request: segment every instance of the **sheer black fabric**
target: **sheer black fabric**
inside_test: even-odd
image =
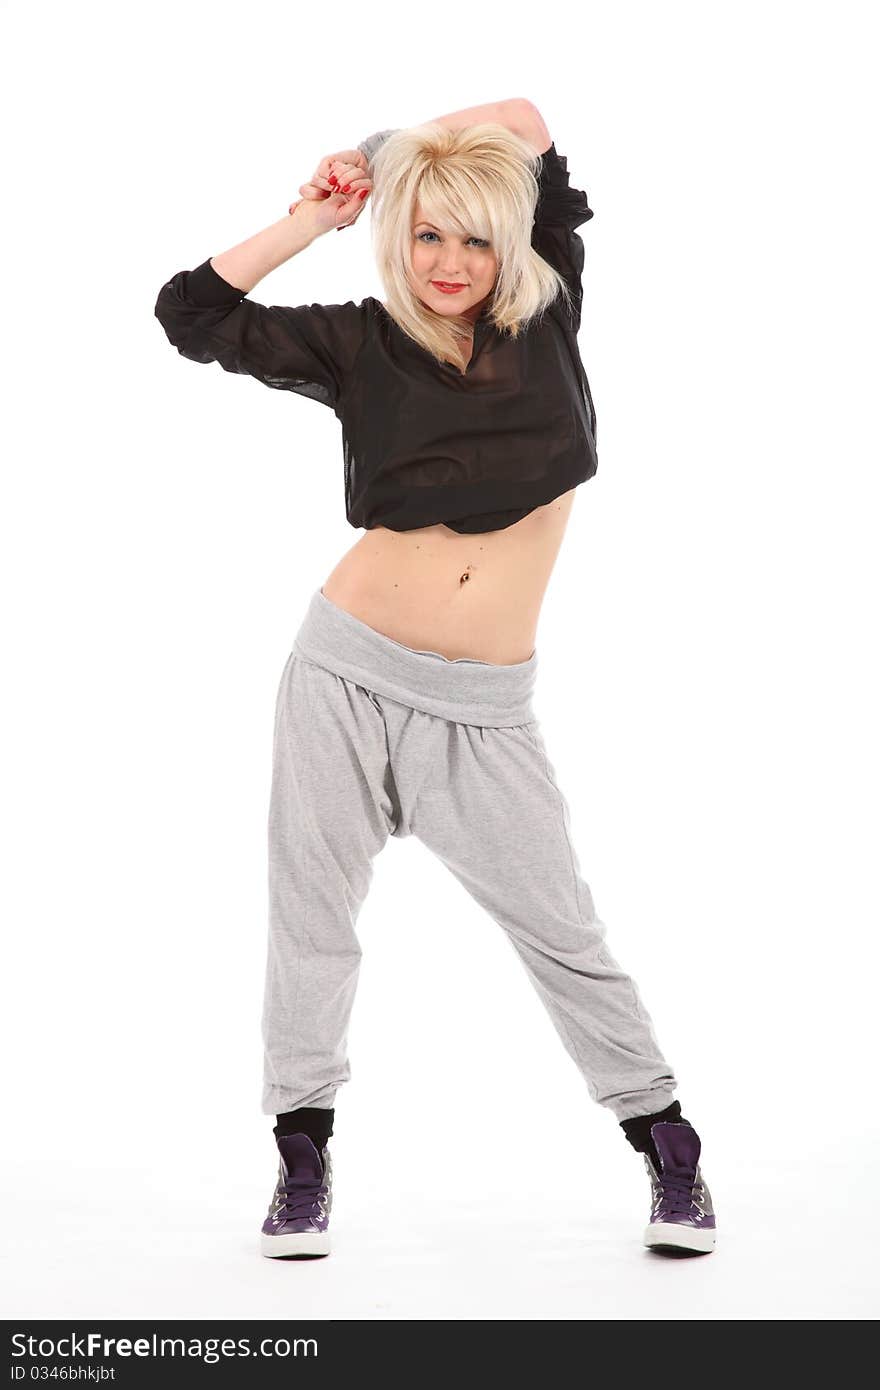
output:
[[[585,193],[570,187],[566,161],[552,145],[543,155],[532,240],[535,250],[564,276],[575,301],[570,310],[560,297],[513,340],[496,330],[485,313],[475,323],[472,355],[465,373],[436,359],[397,325],[378,300],[370,296],[358,303],[264,307],[219,277],[207,260],[193,270],[180,270],[160,290],[154,310],[170,342],[182,356],[199,363],[217,362],[227,372],[246,374],[273,388],[292,391],[332,407],[342,426],[345,506],[348,523],[357,528],[385,527],[400,531],[441,523],[457,532],[470,534],[503,529],[594,475],[597,468],[595,410],[577,342],[582,300],[583,242],[574,229],[593,216]]]
[[[573,323],[576,330],[580,327],[582,300],[582,280],[585,258],[583,241],[574,229],[593,217],[584,192],[571,187],[566,157],[557,154],[554,143],[542,157],[542,167],[538,178],[539,195],[530,243],[538,254],[562,274],[571,292]]]

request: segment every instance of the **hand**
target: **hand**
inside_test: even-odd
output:
[[[319,233],[351,225],[360,214],[372,188],[372,181],[367,173],[368,165],[366,156],[356,148],[323,156],[310,180],[299,187],[300,199],[322,205],[312,210],[313,221]],[[298,204],[294,203],[289,209],[292,213]]]

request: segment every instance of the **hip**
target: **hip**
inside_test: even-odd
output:
[[[360,688],[371,697],[384,697],[396,707],[431,715],[456,724],[472,724],[484,728],[516,727],[535,722],[531,701],[536,681],[538,658],[536,650],[524,661],[505,665],[472,658],[448,658],[432,649],[412,649],[366,624],[345,609],[331,602],[320,589],[314,592],[293,643],[282,684],[295,676],[310,683],[315,679],[302,673],[302,666],[322,669]],[[311,720],[313,704],[311,696],[307,703]]]

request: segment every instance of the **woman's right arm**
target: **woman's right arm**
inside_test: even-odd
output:
[[[248,298],[246,290],[323,233],[321,214],[328,215],[327,201],[301,203],[294,212],[227,252],[207,260],[193,269],[177,271],[160,289],[154,311],[168,339],[183,357],[200,364],[217,363],[227,372],[251,375],[269,387],[297,392],[335,408],[367,331],[367,303],[276,305],[267,306]]]
[[[260,280],[312,243],[324,230],[317,222],[320,203],[304,201],[298,204],[293,214],[287,214],[276,222],[225,252],[211,258],[210,263],[218,275],[245,294],[249,293]]]
[[[270,387],[294,391],[335,407],[365,335],[367,316],[366,304],[266,306],[246,298],[259,281],[333,227],[346,224],[362,207],[371,182],[360,165],[351,163],[344,153],[323,156],[312,179],[322,196],[299,200],[288,214],[241,243],[191,269],[177,272],[160,289],[154,311],[169,341],[181,355],[199,363],[217,362],[225,371],[251,375]]]
[[[323,189],[323,195],[315,198],[304,198],[296,203],[292,212],[238,245],[211,259],[212,268],[229,283],[248,294],[261,279],[307,246],[326,231],[346,223],[361,210],[371,182],[362,170],[338,155],[323,156],[307,187]],[[339,174],[335,187],[327,180]],[[343,184],[351,191],[346,195],[339,186]]]

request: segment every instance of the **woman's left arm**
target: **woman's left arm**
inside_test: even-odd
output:
[[[545,152],[551,144],[551,136],[538,108],[527,98],[512,98],[495,103],[474,107],[434,118],[437,123],[454,130],[471,125],[486,122],[496,122],[503,125],[532,144],[537,154]]]
[[[550,133],[537,107],[526,98],[514,98],[465,109],[433,118],[433,122],[454,130],[475,124],[493,122],[501,124],[529,142],[538,154],[546,152],[551,143]],[[375,134],[362,141],[358,148],[366,157],[370,166],[377,151],[395,129],[386,129]]]

